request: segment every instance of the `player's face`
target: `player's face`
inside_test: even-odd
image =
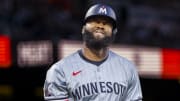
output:
[[[92,18],[87,21],[86,26],[85,26],[88,31],[92,33],[95,39],[100,40],[106,37],[106,36],[111,37],[112,33],[113,26],[112,25],[111,21],[109,19],[102,17],[94,17],[96,18]]]
[[[94,17],[96,18],[92,18],[88,20],[83,28],[83,38],[86,44],[89,48],[99,49],[107,47],[112,41],[113,37],[112,39],[112,32],[113,28],[112,23],[109,19],[102,17]]]

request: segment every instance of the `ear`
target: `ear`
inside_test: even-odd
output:
[[[113,33],[115,36],[117,32],[117,28],[113,29]]]
[[[83,25],[81,33],[84,34],[85,30],[85,25]]]

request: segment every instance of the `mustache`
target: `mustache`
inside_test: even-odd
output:
[[[98,50],[106,47],[109,46],[109,43],[110,45],[113,40],[113,37],[111,36],[112,37],[108,36],[107,36],[99,40],[95,39],[92,33],[94,32],[92,31],[90,32],[89,30],[85,29],[82,35],[83,35],[83,39],[86,43],[87,47],[91,48],[92,49]]]

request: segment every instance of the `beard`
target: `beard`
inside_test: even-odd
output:
[[[106,36],[104,38],[98,39],[94,37],[93,32],[91,32],[86,29],[85,29],[83,34],[82,32],[83,37],[83,41],[85,41],[86,46],[91,49],[99,50],[107,47],[111,44],[113,40],[113,36]],[[104,34],[106,35],[106,33]]]

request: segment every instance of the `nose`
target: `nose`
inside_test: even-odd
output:
[[[102,22],[98,22],[97,24],[97,28],[104,29],[104,23]]]

